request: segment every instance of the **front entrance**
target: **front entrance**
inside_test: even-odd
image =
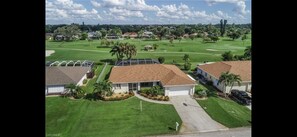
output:
[[[130,83],[128,84],[129,90],[130,91],[137,91],[138,84],[136,83]]]

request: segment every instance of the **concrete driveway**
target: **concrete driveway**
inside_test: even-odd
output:
[[[228,130],[228,128],[213,120],[194,99],[193,100],[190,96],[186,95],[187,96],[176,96],[170,97],[170,99],[176,110],[184,123],[181,126],[180,133],[189,133],[208,132],[213,131]]]

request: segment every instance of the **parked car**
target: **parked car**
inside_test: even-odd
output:
[[[244,91],[242,91],[234,89],[234,90],[231,91],[231,95],[233,99],[234,99],[238,102],[245,105],[249,105],[251,104],[251,100],[252,100],[250,96]]]

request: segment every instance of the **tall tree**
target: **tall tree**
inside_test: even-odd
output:
[[[244,47],[244,42],[246,38],[247,40],[247,36],[248,35],[244,34],[241,39],[243,41],[243,45]]]
[[[81,31],[78,26],[79,25],[72,24],[74,25],[69,25],[57,28],[54,32],[54,37],[58,35],[62,35],[64,36],[66,41],[71,41],[73,40],[75,35],[80,35]]]
[[[221,37],[223,37],[225,33],[226,23],[227,25],[227,20],[225,20],[221,19],[220,22],[220,29]]]
[[[229,71],[227,72],[223,72],[219,78],[219,81],[217,82],[225,84],[224,85],[224,91],[223,91],[226,98],[226,89],[227,91],[226,87],[228,86],[231,86],[229,92],[229,94],[231,90],[234,84],[234,83],[238,83],[238,85],[240,85],[242,80],[241,79],[239,75],[234,75],[236,74],[229,73]]]

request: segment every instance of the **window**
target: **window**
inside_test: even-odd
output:
[[[121,84],[116,84],[115,90],[116,89],[121,89]]]
[[[205,77],[207,77],[207,73],[205,73]]]
[[[140,83],[140,87],[152,87],[153,86],[153,82],[143,82],[145,83]]]

